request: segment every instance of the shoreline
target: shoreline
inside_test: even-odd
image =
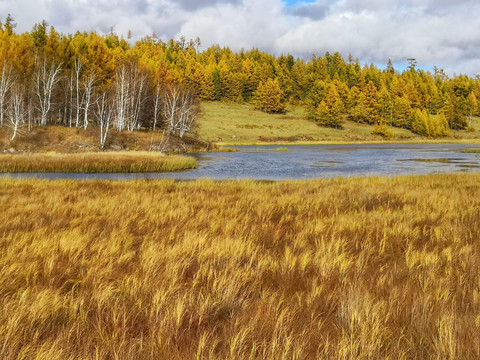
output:
[[[324,140],[312,141],[296,141],[292,142],[286,141],[274,141],[270,142],[260,141],[231,142],[227,141],[213,143],[219,146],[262,146],[271,145],[275,146],[282,145],[324,145],[366,145],[370,144],[375,145],[388,144],[480,144],[480,139],[450,139],[440,140],[426,139],[424,140],[379,140],[343,141]]]

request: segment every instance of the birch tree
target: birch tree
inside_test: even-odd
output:
[[[92,103],[92,97],[95,85],[97,81],[95,71],[91,71],[85,75],[82,85],[83,89],[82,101],[84,114],[83,125],[85,131],[88,126],[88,119],[89,109]]]
[[[141,125],[140,120],[141,115],[146,99],[146,93],[148,81],[147,75],[138,66],[136,62],[128,64],[124,64],[117,70],[115,78],[114,109],[115,107],[115,127],[120,131],[125,129],[132,131]]]
[[[161,88],[160,84],[157,83],[156,87],[155,88],[154,102],[153,115],[153,132],[154,130],[155,132],[160,113],[161,97]]]
[[[199,104],[192,91],[184,89],[178,85],[172,85],[174,86],[164,88],[163,103],[163,115],[169,134],[174,133],[178,133],[179,137],[183,138],[184,134],[189,131],[194,127],[196,119],[199,113]]]
[[[101,149],[104,149],[106,142],[109,130],[112,122],[113,114],[113,109],[112,105],[109,100],[109,99],[107,94],[105,90],[96,101],[96,110],[95,114],[100,128],[100,145]]]
[[[131,103],[131,116],[128,123],[128,130],[132,131],[141,125],[140,122],[140,118],[146,99],[146,89],[148,81],[147,75],[142,71],[135,66],[131,74],[131,82],[132,90],[130,99]]]
[[[124,64],[120,69],[117,69],[115,79],[115,89],[114,98],[115,118],[114,125],[118,131],[123,131],[126,127],[126,122],[127,100],[130,96],[127,75],[127,70]]]
[[[34,75],[35,94],[38,99],[38,108],[41,114],[41,118],[40,125],[45,126],[47,123],[47,118],[52,106],[52,92],[55,86],[59,82],[62,64],[56,64],[53,60],[49,61],[46,57],[42,57],[42,59],[37,58]]]
[[[13,75],[11,66],[7,65],[7,61],[4,61],[2,67],[0,75],[0,126],[4,125],[4,114],[6,97],[15,80]]]
[[[79,126],[80,116],[81,105],[80,100],[80,74],[83,67],[83,63],[77,56],[74,61],[75,84],[76,98],[76,111],[75,126],[77,127]]]
[[[21,123],[24,122],[25,109],[24,104],[24,91],[21,86],[16,86],[12,88],[8,109],[7,112],[8,118],[13,130],[12,136],[10,140],[13,141],[17,134],[18,129]]]

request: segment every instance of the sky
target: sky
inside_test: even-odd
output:
[[[277,55],[288,53],[308,60],[313,53],[322,56],[327,52],[338,52],[345,58],[350,54],[359,59],[361,64],[375,64],[383,68],[390,58],[397,69],[403,69],[407,64],[406,58],[416,58],[420,68],[428,70],[436,66],[451,75],[465,74],[472,76],[480,73],[480,2],[476,0],[272,0],[0,0],[0,17],[4,20],[9,12],[17,24],[16,32],[29,31],[35,23],[45,20],[62,33],[73,33],[77,31],[96,31],[101,34],[108,33],[113,28],[117,34],[126,36],[130,29],[133,41],[154,33],[163,40],[178,39],[183,35],[188,39],[200,38],[204,49],[212,45],[228,46],[233,50],[256,48]]]

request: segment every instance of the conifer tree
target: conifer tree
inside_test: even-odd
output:
[[[280,88],[278,80],[268,79],[265,84],[261,81],[256,92],[256,108],[263,111],[267,113],[281,113],[285,112],[285,106],[282,100],[282,91]]]
[[[412,115],[411,130],[415,133],[423,136],[430,137],[435,137],[444,136],[448,135],[449,131],[448,123],[443,113],[437,116],[433,116],[427,113],[426,110],[422,110],[416,109]]]
[[[339,95],[334,85],[331,83],[326,86],[325,92],[325,98],[319,104],[315,113],[315,119],[318,125],[325,126],[325,127],[342,128],[342,124],[343,120],[341,115],[344,108],[343,104]]]
[[[212,71],[207,70],[204,74],[201,93],[200,98],[203,100],[211,101],[215,100],[215,88],[214,79]]]
[[[378,124],[380,120],[379,112],[380,108],[377,96],[377,89],[371,80],[362,90],[359,95],[358,102],[355,108],[354,113],[354,120],[361,123],[374,124]]]
[[[214,99],[216,100],[220,100],[222,97],[222,85],[220,73],[219,69],[216,66],[212,74],[213,79],[214,93]]]
[[[379,101],[379,109],[380,107],[379,113],[381,120],[382,123],[387,123],[392,126],[393,124],[393,102],[391,96],[388,91],[385,85],[383,83],[378,97]]]
[[[397,127],[406,128],[410,128],[410,120],[412,111],[410,103],[406,95],[399,97],[394,98],[393,119],[393,125]]]

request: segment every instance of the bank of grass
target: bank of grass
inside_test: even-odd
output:
[[[169,180],[119,182],[97,181],[45,181],[0,179],[0,359],[423,359],[480,359],[480,173],[413,177],[333,179],[295,182],[212,181],[176,182]]]
[[[280,144],[286,144],[294,142],[298,144],[341,143],[367,143],[378,142],[383,143],[414,142],[457,142],[462,140],[470,142],[479,140],[480,118],[474,118],[472,122],[472,131],[453,131],[450,137],[435,139],[426,139],[415,134],[408,130],[391,127],[394,136],[393,140],[385,140],[381,135],[373,134],[374,126],[356,123],[345,119],[342,130],[320,127],[306,117],[305,109],[299,106],[295,107],[290,106],[286,114],[267,114],[254,109],[251,104],[243,104],[212,102],[203,102],[202,107],[202,114],[199,119],[198,133],[201,139],[207,141],[217,141],[221,144],[228,145],[259,145],[275,143]]]
[[[480,149],[465,149],[460,152],[465,153],[473,153],[478,154],[480,153]]]
[[[6,127],[0,127],[0,153],[12,151],[17,152],[46,152],[69,153],[90,152],[101,151],[99,143],[99,128],[95,126],[91,126],[86,130],[61,126],[44,126],[46,127],[35,126],[29,131],[25,128],[22,129],[14,140],[10,142],[11,134],[11,130]],[[181,139],[176,136],[171,136],[167,145],[163,144],[164,138],[161,130],[153,131],[125,131],[119,132],[113,129],[109,133],[104,150],[109,151],[146,151],[157,150],[164,147],[166,151],[178,153],[183,152],[187,152],[204,151],[208,145],[200,141],[191,133]]]
[[[25,172],[51,172],[74,173],[132,173],[176,171],[195,168],[196,164],[195,158],[189,156],[173,155],[167,155],[156,152],[87,152],[85,153],[40,153],[30,154],[26,153],[18,154],[6,154],[0,155],[0,172],[6,173]]]

